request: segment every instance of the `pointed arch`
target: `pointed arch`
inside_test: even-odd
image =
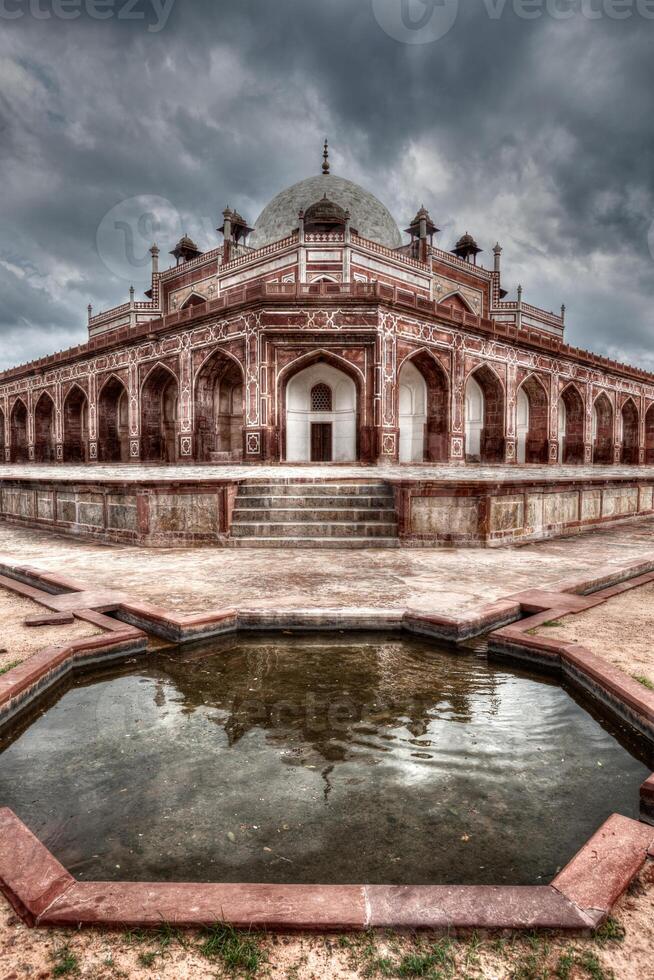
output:
[[[75,382],[66,394],[63,405],[63,461],[73,463],[86,462],[88,458],[88,401],[86,392]]]
[[[19,395],[13,403],[10,413],[10,457],[12,462],[27,462],[29,457],[28,452],[28,413],[26,404]]]
[[[558,421],[559,461],[564,464],[581,465],[584,461],[584,430],[585,418],[583,394],[575,383],[571,381],[564,387],[559,396],[558,415]]]
[[[621,406],[621,461],[628,465],[635,465],[639,463],[640,423],[640,415],[637,405],[630,395]]]
[[[532,372],[523,379],[517,390],[517,425],[516,429],[517,451],[517,462],[522,463],[547,463],[549,458],[549,392],[544,382],[536,372]]]
[[[176,462],[178,457],[178,416],[179,388],[177,375],[166,365],[158,360],[148,371],[141,385],[141,460],[153,462]]]
[[[48,391],[44,390],[40,395],[34,409],[34,457],[36,462],[54,462],[56,454],[55,441],[55,418],[56,412],[54,400]]]
[[[353,461],[359,458],[361,442],[361,405],[365,390],[363,375],[357,367],[338,355],[321,349],[297,357],[279,373],[277,387],[281,427],[281,457],[290,461]],[[314,384],[322,380],[333,389],[333,414],[320,413],[314,418],[310,403],[310,391]]]
[[[470,303],[462,293],[457,289],[455,289],[442,298],[438,300],[439,303],[450,306],[460,311],[477,315]]]
[[[180,312],[192,307],[206,304],[208,301],[207,297],[202,295],[196,291],[192,291],[179,308]]]
[[[613,406],[606,392],[601,392],[595,399],[593,405],[593,463],[600,465],[605,465],[613,462],[614,427],[614,413]]]
[[[466,440],[466,460],[474,462],[500,462],[504,461],[505,431],[505,399],[504,386],[497,372],[489,365],[485,363],[472,369],[467,376],[465,392]]]
[[[450,391],[448,377],[439,360],[425,347],[410,352],[402,361],[397,372],[397,415],[400,431],[400,461],[440,462],[448,459],[450,423]],[[415,371],[419,377],[411,377],[411,371]],[[416,398],[423,403],[416,405]]]
[[[652,402],[647,409],[645,416],[645,462],[649,465],[654,465],[654,402]]]
[[[127,462],[129,458],[129,398],[126,385],[118,375],[111,373],[104,379],[99,391],[97,402],[98,434],[98,459],[103,462]]]
[[[196,458],[200,461],[210,461],[216,458],[240,459],[243,455],[245,410],[245,372],[238,358],[219,348],[210,353],[204,360],[196,373],[194,389],[195,440]]]

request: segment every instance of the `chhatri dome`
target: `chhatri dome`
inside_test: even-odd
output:
[[[351,225],[362,237],[379,243],[391,249],[400,247],[402,239],[398,226],[387,208],[372,194],[354,182],[331,174],[327,152],[326,142],[322,175],[308,178],[295,184],[279,193],[262,211],[255,223],[254,230],[248,242],[251,247],[259,248],[289,235],[298,228],[298,214],[325,198],[349,212],[351,217]]]

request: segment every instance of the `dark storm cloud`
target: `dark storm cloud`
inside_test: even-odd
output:
[[[134,264],[117,261],[95,240],[108,211],[134,225],[148,196],[165,199],[144,223],[166,253],[178,227],[197,237],[203,248],[216,243],[220,212],[228,202],[252,219],[280,188],[319,170],[321,138],[329,134],[335,171],[366,184],[388,204],[403,228],[423,200],[441,228],[444,248],[467,227],[488,253],[497,238],[503,243],[506,286],[524,283],[526,299],[552,309],[567,302],[570,341],[654,367],[651,308],[654,266],[647,239],[654,215],[654,143],[650,126],[654,68],[654,22],[633,11],[628,19],[588,18],[609,0],[590,0],[567,21],[547,15],[527,21],[514,1],[460,0],[452,29],[432,44],[401,44],[382,30],[368,0],[177,0],[165,22],[145,0],[138,0],[143,19],[38,20],[27,12],[18,20],[0,20],[0,166],[3,178],[0,266],[5,364],[82,339],[87,301],[97,309],[125,301],[130,279],[143,290],[147,241],[136,241]],[[421,0],[410,0],[414,17],[428,9]],[[18,9],[21,0],[0,0],[0,9]]]

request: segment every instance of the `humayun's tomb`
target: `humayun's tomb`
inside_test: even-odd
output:
[[[143,302],[136,299],[89,317],[86,343],[0,373],[0,441],[3,518],[45,527],[144,543],[241,539],[299,542],[302,523],[315,524],[314,541],[344,537],[348,518],[361,526],[351,537],[420,542],[494,543],[540,537],[652,512],[654,448],[654,375],[565,344],[564,313],[546,312],[503,290],[500,245],[494,245],[490,265],[480,262],[481,249],[467,231],[449,251],[436,243],[439,230],[423,206],[402,233],[387,209],[370,191],[331,173],[326,145],[322,172],[285,189],[266,206],[252,228],[235,209],[223,212],[222,245],[203,253],[186,234],[172,249],[173,264],[160,270],[158,246],[152,245],[152,282]],[[291,480],[321,482],[335,491],[322,504],[322,521],[303,518],[299,491],[290,494],[285,527],[270,531],[273,488]],[[354,505],[357,487],[372,509],[375,497],[382,510],[364,521]],[[250,530],[232,533],[235,513]],[[320,474],[299,464],[321,465]]]

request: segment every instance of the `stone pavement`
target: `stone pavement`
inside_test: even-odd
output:
[[[197,464],[192,465],[112,464],[75,465],[0,464],[0,480],[21,478],[97,482],[109,479],[122,481],[183,480],[288,479],[317,479],[381,479],[434,480],[450,482],[472,481],[477,482],[491,481],[500,483],[517,479],[556,481],[561,479],[654,478],[654,466],[636,466],[618,465],[600,466],[552,465],[415,464],[363,466],[356,464],[306,465],[245,465],[233,464],[219,465]]]
[[[406,609],[458,617],[504,597],[526,589],[552,589],[561,581],[593,575],[607,566],[617,568],[639,561],[654,560],[654,518],[585,534],[502,549],[418,549],[350,551],[231,550],[212,547],[149,549],[127,546],[108,546],[90,541],[70,539],[0,523],[0,561],[13,565],[27,565],[79,581],[92,590],[117,590],[170,611],[187,614],[227,608],[275,610],[346,608]]]

